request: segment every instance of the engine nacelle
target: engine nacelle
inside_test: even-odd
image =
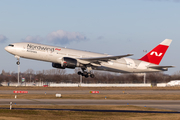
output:
[[[61,64],[57,63],[52,63],[52,65],[53,67],[62,69],[69,68],[74,69],[75,67],[79,67],[80,66],[78,61],[75,59],[67,57],[63,57],[65,58],[62,58],[62,60]]]
[[[52,63],[52,67],[57,68],[64,69],[66,69],[62,67],[61,64],[56,63]]]
[[[62,63],[62,67],[67,68],[69,68],[74,69],[74,68],[79,66],[79,64],[76,59],[71,58],[67,57],[64,57]]]

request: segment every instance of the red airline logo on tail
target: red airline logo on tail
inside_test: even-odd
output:
[[[162,42],[148,53],[140,59],[138,60],[140,60],[151,63],[159,65],[159,63],[160,63],[168,48],[172,41],[173,40],[167,39],[166,39]]]
[[[154,55],[155,53],[155,56],[160,56],[158,57],[162,56],[163,53],[159,53],[159,55],[157,52],[153,51],[153,53],[152,51],[150,55]]]

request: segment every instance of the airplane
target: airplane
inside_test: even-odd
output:
[[[143,73],[154,72],[167,71],[169,67],[170,68],[175,66],[161,66],[159,65],[168,48],[172,41],[171,39],[165,39],[165,40],[141,58],[139,59],[134,59],[128,58],[128,56],[132,56],[134,54],[118,55],[116,56],[91,52],[72,49],[65,48],[61,47],[51,46],[41,44],[31,43],[16,43],[10,44],[6,47],[5,48],[6,51],[14,55],[17,60],[16,64],[19,65],[21,61],[19,61],[21,57],[24,58],[43,61],[50,62],[52,62],[52,67],[56,68],[63,69],[67,68],[74,69],[79,66],[82,69],[76,74],[83,76],[87,78],[88,77],[94,78],[95,76],[92,71],[94,70],[98,70],[114,72],[121,73]]]

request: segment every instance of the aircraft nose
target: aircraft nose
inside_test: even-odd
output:
[[[7,45],[4,49],[7,51],[8,51],[8,47]]]

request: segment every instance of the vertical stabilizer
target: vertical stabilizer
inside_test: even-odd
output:
[[[171,39],[166,39],[162,42],[152,50],[140,59],[138,59],[144,61],[159,65],[159,63],[160,63],[168,48],[172,41]]]

